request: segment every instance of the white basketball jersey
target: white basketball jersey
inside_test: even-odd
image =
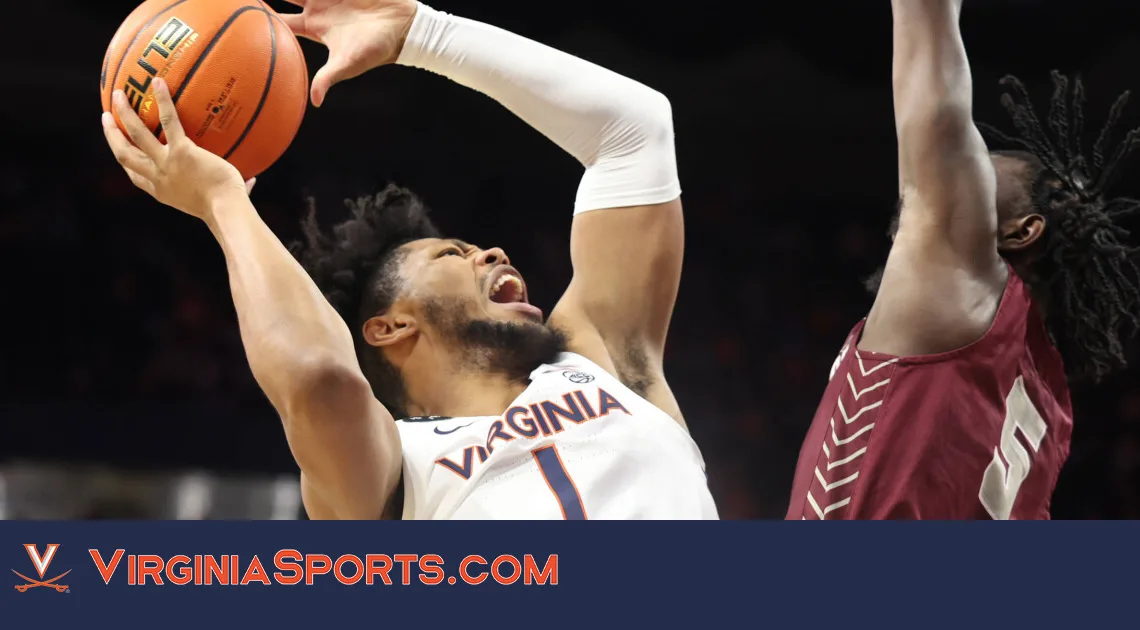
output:
[[[718,519],[718,515],[708,487],[701,453],[687,432],[670,417],[592,362],[577,354],[563,353],[554,364],[544,364],[532,372],[530,385],[501,416],[452,418],[430,417],[398,421],[404,459],[404,519],[499,519],[522,520],[553,519]]]

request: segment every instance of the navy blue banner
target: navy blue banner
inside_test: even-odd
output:
[[[104,522],[0,522],[0,626],[8,628],[138,628],[320,627],[348,622],[373,627],[527,627],[606,628],[619,626],[684,628],[872,626],[876,628],[1109,627],[1102,624],[1134,626],[1133,599],[1140,590],[1138,528],[1133,522],[1083,523],[963,524],[723,522],[678,523],[398,522]]]

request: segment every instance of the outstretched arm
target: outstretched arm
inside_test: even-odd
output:
[[[290,448],[302,472],[303,498],[311,519],[381,519],[400,478],[402,459],[398,431],[390,414],[376,399],[358,364],[350,331],[301,266],[264,223],[245,195],[232,195],[215,199],[206,220],[224,252],[243,343],[251,370],[265,394],[280,414]]]
[[[972,86],[968,62],[959,27],[962,0],[893,0],[894,32],[893,86],[899,161],[901,208],[899,226],[880,288],[866,325],[861,348],[900,355],[928,354],[957,348],[979,338],[989,326],[1005,283],[1005,269],[997,252],[996,180],[993,166],[984,142],[972,118]]]
[[[301,469],[304,501],[313,518],[380,519],[399,481],[402,464],[399,436],[393,419],[374,397],[358,366],[350,331],[302,268],[259,217],[235,168],[194,144],[183,132],[165,82],[155,79],[154,90],[167,143],[162,145],[128,106],[121,91],[114,95],[115,109],[135,146],[128,142],[109,115],[104,113],[103,128],[110,146],[134,183],[160,201],[206,221],[221,246],[226,260],[243,343],[253,375],[282,418],[289,445]]]
[[[639,83],[581,59],[495,27],[442,13],[420,4],[397,62],[435,72],[492,97],[577,159],[586,169],[577,194],[571,237],[571,255],[575,277],[551,316],[553,324],[570,330],[575,350],[591,358],[679,420],[680,414],[660,370],[665,339],[679,283],[683,245],[683,228],[670,102],[663,95]]]

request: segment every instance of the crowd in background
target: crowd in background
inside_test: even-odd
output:
[[[844,337],[872,302],[860,282],[883,262],[888,242],[884,231],[894,204],[894,140],[889,97],[889,22],[863,66],[830,68],[794,42],[722,52],[714,59],[683,60],[622,44],[604,29],[558,35],[552,42],[656,86],[673,99],[686,217],[686,255],[682,286],[667,348],[666,373],[705,457],[715,498],[724,518],[783,517],[798,449]],[[0,155],[0,268],[4,269],[3,344],[0,367],[0,461],[94,462],[132,471],[204,469],[232,475],[296,473],[276,416],[256,386],[245,361],[220,251],[203,225],[155,202],[134,188],[109,155],[95,124],[94,76],[80,120],[11,129]],[[570,277],[568,238],[572,201],[580,170],[567,156],[488,99],[408,69],[336,87],[322,111],[311,111],[287,156],[261,178],[252,198],[267,222],[285,242],[295,239],[307,196],[314,197],[326,224],[341,216],[340,197],[373,191],[392,180],[422,192],[444,230],[483,246],[502,245],[526,278],[532,300],[548,312]],[[1140,369],[1080,393],[1072,455],[1057,488],[1055,518],[1140,518]],[[974,69],[985,116],[997,117],[995,78],[1005,69],[993,60]],[[1103,81],[1095,111],[1105,109],[1119,82]],[[1039,73],[1028,81],[1037,90],[1046,85],[1045,69],[1021,59],[1015,63]]]

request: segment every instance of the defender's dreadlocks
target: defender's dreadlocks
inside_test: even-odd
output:
[[[310,198],[308,213],[302,224],[305,243],[294,243],[290,248],[334,308],[346,322],[351,330],[359,362],[376,398],[398,419],[407,415],[404,387],[398,370],[362,338],[362,326],[367,319],[388,309],[401,289],[397,272],[401,257],[399,247],[414,240],[438,236],[439,232],[428,217],[428,210],[418,197],[404,188],[390,185],[377,195],[344,200],[352,216],[332,229],[331,234],[323,234],[317,221],[315,205]]]
[[[1000,83],[1009,90],[1001,99],[1020,137],[1013,137],[987,126],[982,127],[1000,141],[1015,145],[1029,152],[1040,164],[1032,187],[1033,209],[1047,218],[1041,255],[1032,264],[1032,277],[1026,280],[1045,291],[1047,325],[1072,380],[1097,380],[1126,366],[1123,342],[1140,328],[1140,274],[1134,257],[1140,249],[1127,246],[1128,232],[1119,221],[1140,211],[1140,201],[1127,198],[1110,198],[1105,195],[1119,174],[1119,165],[1140,143],[1140,129],[1132,129],[1112,151],[1108,145],[1130,95],[1127,91],[1114,102],[1107,121],[1094,143],[1091,162],[1084,155],[1082,145],[1085,91],[1079,76],[1072,83],[1056,70],[1051,74],[1054,88],[1047,124],[1055,138],[1050,138],[1036,115],[1025,86],[1017,78],[1007,75]]]

